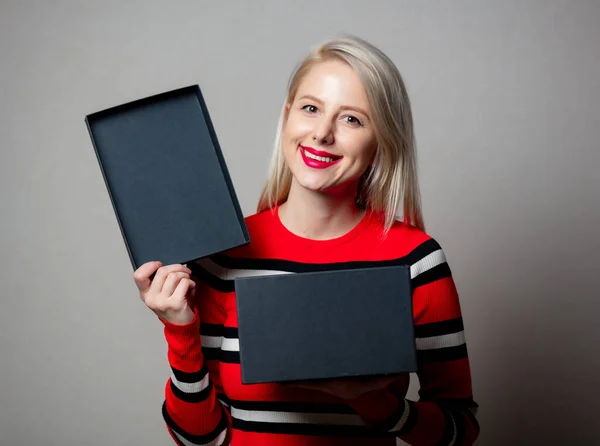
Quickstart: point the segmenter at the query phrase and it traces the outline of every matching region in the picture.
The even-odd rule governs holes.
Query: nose
[[[331,120],[324,116],[319,119],[315,121],[315,126],[313,130],[313,140],[320,144],[324,145],[328,144],[332,144],[334,139],[334,126]]]

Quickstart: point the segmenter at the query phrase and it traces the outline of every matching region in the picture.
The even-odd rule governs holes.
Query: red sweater
[[[172,373],[167,383],[163,414],[168,429],[176,444],[181,445],[339,446],[366,445],[394,446],[396,436],[413,445],[471,445],[478,436],[479,427],[473,413],[477,406],[472,397],[470,369],[458,295],[444,254],[438,243],[422,231],[397,221],[384,240],[382,216],[370,213],[350,232],[334,240],[316,241],[294,235],[283,226],[276,212],[265,211],[246,218],[251,241],[248,245],[188,265],[193,272],[197,285],[194,320],[189,325],[176,325],[163,321]],[[333,269],[340,264],[360,266],[402,264],[411,266],[415,331],[418,354],[419,401],[408,401],[405,397],[409,382],[408,374],[385,390],[371,392],[354,400],[341,400],[325,393],[275,384],[242,385],[241,380],[234,279],[241,275],[254,275],[277,272],[297,272]]]

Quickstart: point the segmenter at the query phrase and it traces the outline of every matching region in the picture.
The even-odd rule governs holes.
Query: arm
[[[474,415],[477,406],[472,397],[471,377],[458,294],[443,252],[437,243],[431,240],[423,245],[428,247],[427,252],[412,267],[414,292],[413,301],[420,387],[418,403],[404,399],[405,386],[393,384],[386,389],[370,392],[348,402],[362,417],[367,425],[394,433],[405,442],[415,445],[473,445],[479,434],[479,426]]]
[[[219,400],[222,391],[220,383],[218,355],[213,354],[220,350],[220,335],[226,315],[218,300],[220,294],[195,278],[197,296],[193,319],[189,324],[181,325],[173,324],[160,319],[164,325],[164,331],[168,347],[168,359],[171,370],[171,376],[167,382],[162,413],[169,432],[176,444],[189,446],[196,445],[206,445],[215,446],[227,444],[229,440],[231,420],[228,410]]]

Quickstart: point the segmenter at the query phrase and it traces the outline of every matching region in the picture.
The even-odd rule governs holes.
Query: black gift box
[[[186,263],[211,254],[248,243],[249,237],[237,197],[200,88],[196,85],[151,96],[88,115],[85,120],[118,223],[134,270],[145,262],[158,260],[165,264]]]
[[[383,375],[417,371],[410,270],[409,266],[385,266],[379,267],[293,274],[282,274],[236,278],[235,283],[238,318],[238,329],[242,380],[244,384]]]

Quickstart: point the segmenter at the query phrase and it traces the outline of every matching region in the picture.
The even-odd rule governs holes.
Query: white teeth
[[[305,155],[309,158],[312,159],[320,161],[329,163],[334,161],[333,158],[326,157],[322,157],[314,155],[305,150],[303,150]]]

